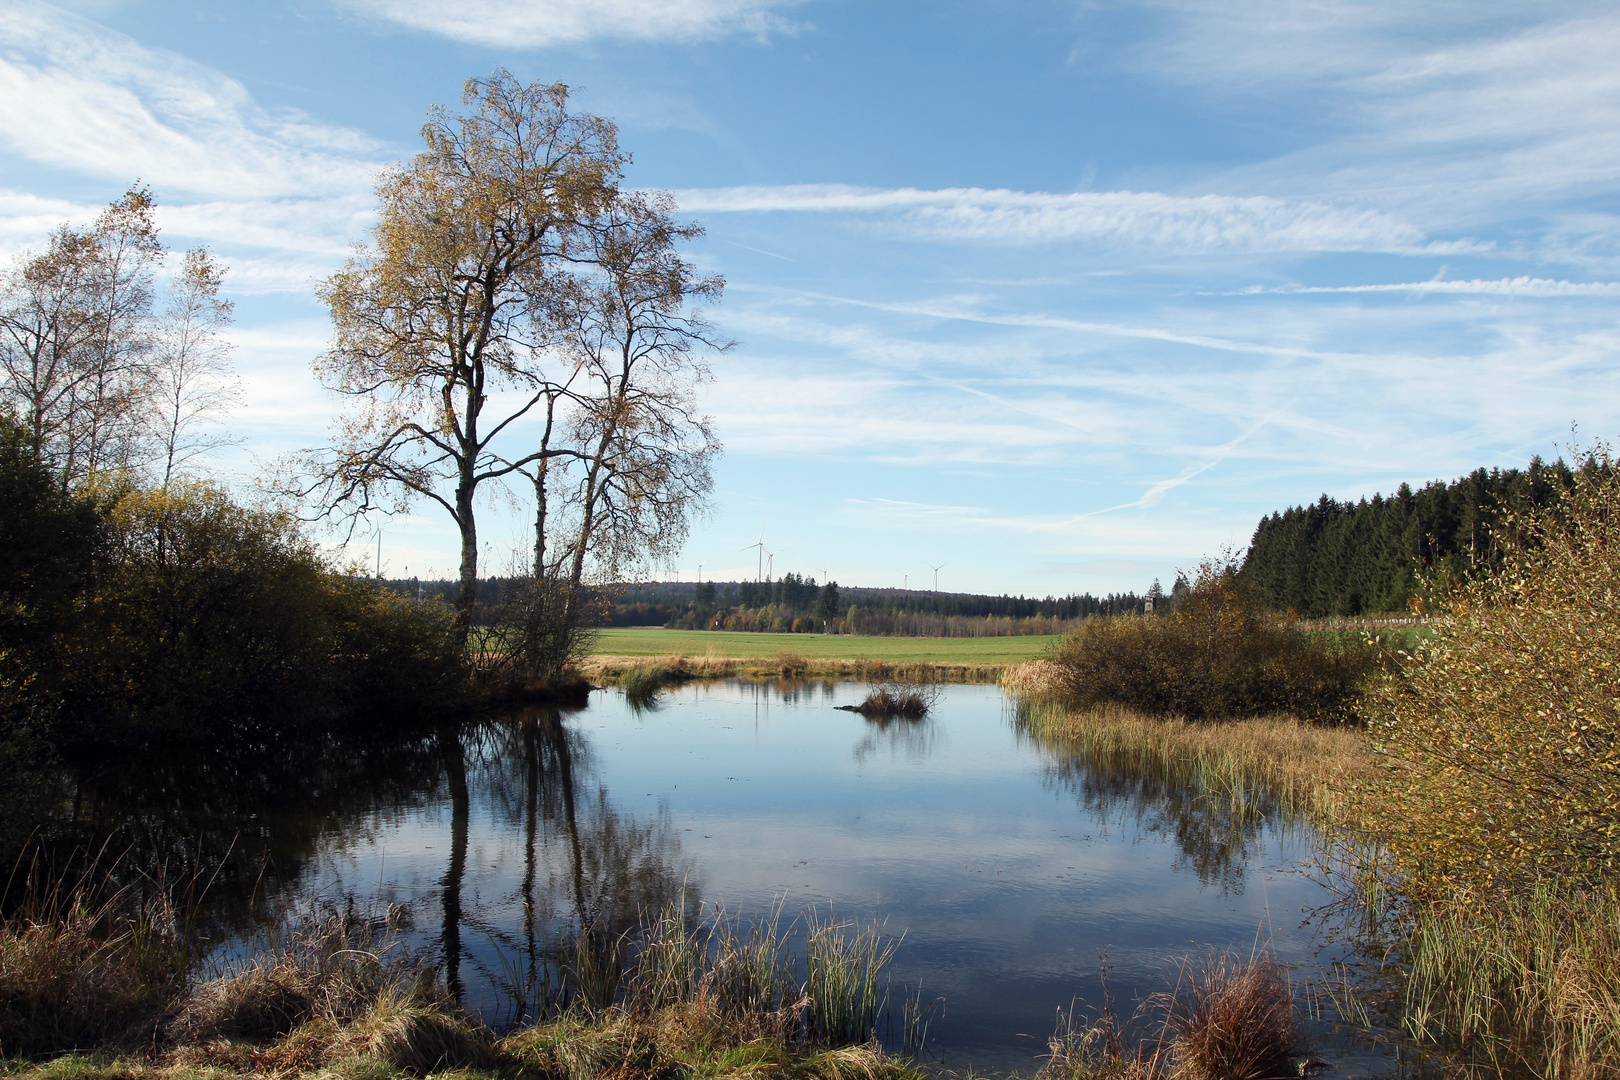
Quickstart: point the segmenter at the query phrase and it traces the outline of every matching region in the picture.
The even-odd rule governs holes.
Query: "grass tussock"
[[[57,1054],[84,1047],[137,1045],[152,1040],[163,1017],[187,992],[192,957],[175,907],[166,893],[158,889],[144,895],[133,887],[99,890],[88,883],[69,889],[34,889],[32,879],[24,884],[25,900],[14,913],[0,921],[0,1058]]]
[[[1285,966],[1266,953],[1243,960],[1226,953],[1211,957],[1202,968],[1186,967],[1179,984],[1164,1003],[1167,1028],[1172,1032],[1171,1052],[1176,1080],[1265,1080],[1302,1075],[1303,1042],[1296,1026],[1293,996]]]
[[[1227,953],[1211,955],[1202,965],[1185,964],[1174,990],[1148,998],[1140,1017],[1156,1034],[1129,1051],[1110,1007],[1091,1025],[1077,1025],[1072,1015],[1061,1013],[1039,1080],[1281,1080],[1302,1075],[1309,1061],[1297,1024],[1292,992],[1285,966],[1265,952],[1244,959]]]

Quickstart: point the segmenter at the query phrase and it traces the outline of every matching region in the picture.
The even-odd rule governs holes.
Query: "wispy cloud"
[[[1526,276],[1497,279],[1435,280],[1417,282],[1318,286],[1291,285],[1270,287],[1254,286],[1223,295],[1371,293],[1403,293],[1459,295],[1490,295],[1536,297],[1620,297],[1620,282],[1575,282]]]
[[[1144,70],[1223,100],[1227,109],[1240,114],[1249,102],[1289,100],[1304,136],[1288,154],[1237,168],[1210,181],[1222,188],[1258,192],[1302,193],[1341,205],[1370,205],[1434,233],[1453,229],[1482,230],[1512,219],[1523,242],[1525,219],[1545,218],[1560,203],[1606,200],[1620,176],[1620,145],[1611,136],[1620,120],[1620,69],[1612,60],[1620,44],[1620,9],[1562,0],[1539,3],[1412,4],[1393,0],[1324,0],[1306,5],[1279,0],[1234,4],[1213,0],[1160,0],[1162,31],[1142,49],[1136,63]]]
[[[234,294],[307,293],[311,282],[333,271],[370,218],[372,176],[384,159],[386,146],[352,129],[319,123],[298,112],[264,110],[241,84],[218,71],[168,52],[151,48],[70,11],[34,0],[15,0],[0,7],[0,100],[0,141],[11,154],[118,188],[138,178],[153,188],[159,200],[159,222],[171,244],[207,243],[225,255],[231,270],[228,287]],[[101,207],[0,189],[0,255],[38,244],[52,227],[93,217]]]
[[[162,190],[204,197],[309,196],[354,192],[368,187],[383,147],[355,130],[321,124],[295,112],[270,112],[259,107],[241,84],[217,71],[171,53],[146,48],[130,38],[79,16],[33,0],[14,0],[0,9],[0,101],[0,138],[12,151],[39,162],[99,177],[126,181],[138,176]]]
[[[794,28],[779,12],[803,0],[461,0],[450,5],[436,0],[338,0],[341,6],[414,29],[473,44],[506,47],[546,47],[600,39],[659,41],[705,39],[737,33],[760,34]]]
[[[1288,252],[1359,251],[1436,253],[1480,248],[1469,240],[1432,242],[1417,228],[1378,211],[1262,196],[1182,195],[1134,191],[1057,193],[970,188],[928,190],[912,188],[880,189],[833,184],[692,189],[675,192],[683,210],[696,213],[810,213],[866,216],[923,240],[1017,245],[1080,241],[1185,252]]]

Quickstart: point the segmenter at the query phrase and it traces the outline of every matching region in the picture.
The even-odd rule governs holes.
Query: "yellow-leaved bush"
[[[1385,842],[1409,894],[1486,899],[1537,884],[1578,890],[1611,882],[1620,864],[1620,478],[1606,448],[1586,454],[1572,489],[1561,502],[1535,516],[1508,522],[1514,542],[1499,573],[1462,584],[1447,596],[1434,636],[1405,659],[1402,674],[1385,682],[1369,703],[1370,734],[1381,768],[1359,801],[1368,826]]]

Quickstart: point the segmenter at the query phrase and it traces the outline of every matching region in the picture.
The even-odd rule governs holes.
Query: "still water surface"
[[[1149,762],[1089,761],[1027,735],[998,687],[948,686],[926,721],[877,723],[834,708],[861,700],[864,683],[729,682],[691,685],[665,694],[655,709],[634,709],[617,690],[596,691],[581,710],[537,709],[435,732],[263,736],[197,755],[131,752],[74,776],[70,818],[47,829],[62,845],[127,852],[125,868],[208,886],[198,922],[226,954],[300,911],[404,909],[407,944],[441,965],[465,1002],[497,1026],[513,1021],[514,987],[534,987],[581,924],[615,935],[676,899],[753,918],[781,905],[785,925],[810,908],[844,919],[877,920],[900,942],[891,967],[897,993],[918,987],[935,1006],[927,1049],[949,1068],[1034,1072],[1059,1007],[1101,1007],[1100,955],[1113,965],[1111,987],[1121,1015],[1173,980],[1182,959],[1265,943],[1306,981],[1320,971],[1319,940],[1303,920],[1333,898],[1302,870],[1316,844],[1311,829],[1259,804],[1245,817]],[[1353,1074],[1364,1069],[1318,1041]]]
[[[811,905],[847,918],[882,920],[888,934],[903,937],[892,964],[894,979],[937,1003],[928,1048],[951,1067],[1033,1071],[1060,1006],[1100,1006],[1099,956],[1106,950],[1120,1012],[1173,980],[1178,961],[1225,948],[1247,953],[1260,942],[1309,973],[1319,944],[1301,921],[1332,898],[1301,870],[1314,838],[1304,825],[1265,818],[1236,823],[1201,796],[1156,779],[1087,765],[1024,735],[998,687],[948,686],[927,721],[879,724],[833,707],[861,700],[864,684],[731,682],[691,685],[666,694],[655,710],[634,710],[616,690],[594,693],[588,707],[566,715],[537,710],[440,739],[424,751],[425,784],[374,799],[362,811],[324,817],[301,866],[278,885],[284,897],[405,904],[413,914],[412,943],[441,955],[467,1003],[495,1019],[531,960],[577,921],[617,928],[678,895],[747,915],[783,904],[786,922]]]

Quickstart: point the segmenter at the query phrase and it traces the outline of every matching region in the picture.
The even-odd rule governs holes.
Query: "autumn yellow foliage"
[[[1444,602],[1434,637],[1405,659],[1403,674],[1383,684],[1368,707],[1372,744],[1381,767],[1363,802],[1367,821],[1387,845],[1412,895],[1483,900],[1536,886],[1575,890],[1611,885],[1620,863],[1620,476],[1605,447],[1585,456],[1573,489],[1562,502],[1535,516],[1510,522],[1507,533],[1516,539],[1500,572],[1460,585]]]

